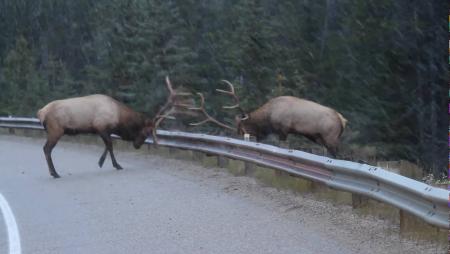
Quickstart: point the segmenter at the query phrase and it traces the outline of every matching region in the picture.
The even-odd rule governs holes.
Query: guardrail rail
[[[225,137],[183,132],[158,130],[158,143],[162,146],[193,150],[254,163],[259,165],[284,171],[290,174],[313,181],[322,183],[332,188],[366,196],[391,205],[414,215],[435,226],[449,229],[449,208],[448,203],[450,194],[448,190],[437,188],[415,180],[390,172],[379,167],[347,161],[333,159],[296,150],[291,150],[269,145]],[[15,129],[44,129],[37,118],[12,117],[0,117],[0,127]],[[147,138],[146,143],[150,144],[154,142]]]

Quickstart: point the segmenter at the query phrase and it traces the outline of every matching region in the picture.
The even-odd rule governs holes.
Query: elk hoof
[[[56,173],[52,173],[51,175],[55,178],[60,178],[60,175]]]
[[[114,167],[118,170],[122,170],[123,168],[118,164],[114,165]]]

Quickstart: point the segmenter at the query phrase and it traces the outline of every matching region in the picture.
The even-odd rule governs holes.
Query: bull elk
[[[310,140],[326,147],[329,153],[334,157],[336,157],[339,139],[345,128],[347,121],[340,113],[333,109],[308,100],[298,98],[290,96],[282,96],[273,98],[257,109],[249,113],[245,112],[240,105],[238,97],[235,92],[234,87],[229,81],[221,80],[229,86],[229,90],[216,89],[217,91],[233,97],[235,101],[235,105],[222,107],[226,109],[231,109],[235,108],[240,110],[241,114],[235,117],[236,129],[239,135],[248,134],[256,137],[257,141],[259,141],[271,133],[278,134],[280,140],[286,141],[288,134],[298,134],[304,136]],[[218,122],[205,112],[204,107],[194,108],[194,110],[202,110],[207,118],[201,122],[192,124],[197,125],[207,122]],[[202,97],[202,106],[204,101]],[[227,128],[233,128],[228,125]],[[224,127],[221,122],[220,126]]]
[[[103,166],[108,151],[113,165],[118,170],[123,169],[116,160],[113,151],[112,141],[110,135],[115,134],[119,136],[124,140],[133,142],[134,148],[139,149],[145,141],[147,137],[153,134],[154,143],[157,143],[156,132],[158,125],[164,118],[169,117],[167,114],[160,115],[161,112],[169,109],[175,102],[176,93],[172,88],[168,77],[166,77],[166,84],[170,93],[168,101],[165,106],[164,110],[160,110],[153,120],[142,113],[136,112],[124,104],[108,96],[99,94],[86,96],[52,101],[38,111],[37,116],[47,132],[47,140],[43,148],[50,175],[56,178],[60,177],[56,171],[52,160],[51,153],[60,138],[65,134],[69,135],[84,134],[90,133],[97,134],[101,137],[105,145],[105,149],[98,162],[99,167]]]

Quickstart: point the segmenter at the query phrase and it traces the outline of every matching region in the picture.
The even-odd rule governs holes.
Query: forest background
[[[447,137],[448,119],[447,105],[448,59],[447,53],[448,33],[447,28],[448,2],[441,0],[426,1],[420,0],[239,0],[82,0],[72,1],[50,0],[0,0],[0,115],[35,116],[36,111],[51,100],[95,93],[109,94],[138,110],[153,115],[166,98],[164,75],[170,75],[173,84],[194,91],[202,91],[207,99],[207,108],[217,118],[233,123],[233,113],[219,110],[227,101],[216,93],[214,89],[225,86],[218,81],[225,78],[235,84],[244,108],[253,110],[274,96],[291,95],[312,100],[338,110],[349,120],[349,128],[344,132],[343,151],[375,151],[377,158],[390,160],[403,159],[417,162],[437,177],[447,173],[448,153]],[[215,125],[190,130],[216,134],[220,132]]]

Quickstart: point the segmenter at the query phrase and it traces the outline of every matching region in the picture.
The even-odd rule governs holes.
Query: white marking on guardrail
[[[3,215],[4,220],[6,225],[6,229],[8,237],[9,253],[10,254],[21,254],[21,250],[20,239],[19,233],[16,221],[11,209],[7,201],[1,193],[0,194],[0,211]]]

